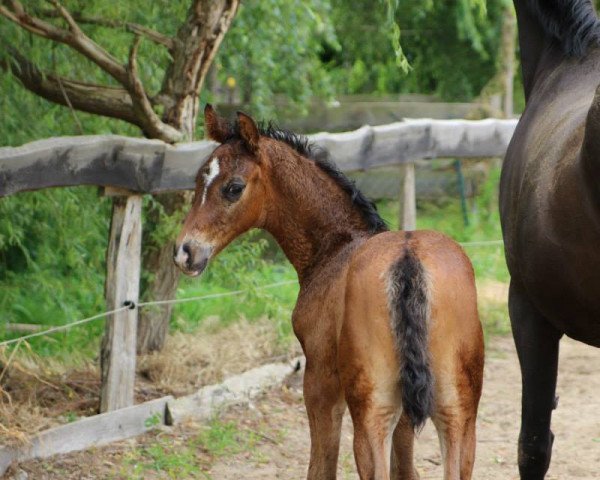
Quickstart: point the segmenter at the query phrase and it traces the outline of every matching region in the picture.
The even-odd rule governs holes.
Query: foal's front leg
[[[337,370],[334,363],[311,359],[307,351],[307,361],[304,379],[304,398],[310,427],[311,447],[310,461],[308,475],[309,480],[331,480],[336,478],[342,420],[346,406]]]

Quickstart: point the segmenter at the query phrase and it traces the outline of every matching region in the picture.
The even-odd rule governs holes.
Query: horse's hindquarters
[[[600,169],[598,132],[600,128],[600,97],[594,98],[598,83],[598,70],[600,66],[600,49],[593,49],[585,59],[564,60],[548,75],[537,82],[511,141],[504,163],[500,185],[500,211],[506,250],[506,258],[512,281],[551,325],[575,339],[600,347],[600,298],[597,294],[600,288],[600,223],[600,190],[597,173]]]
[[[409,368],[420,378],[423,373],[420,357],[425,359],[426,367],[433,376],[433,419],[444,445],[447,478],[470,478],[474,456],[475,420],[481,389],[483,369],[483,335],[477,312],[475,287],[471,264],[458,245],[445,236],[432,232],[413,232],[409,234],[399,233],[386,233],[375,236],[360,247],[353,257],[347,279],[345,311],[339,346],[338,363],[342,383],[355,426],[355,451],[358,465],[380,471],[388,469],[394,428],[403,410],[403,394],[414,392],[416,403],[421,402],[427,385],[419,378],[411,385],[405,384],[403,369]],[[420,288],[420,282],[406,278],[398,293],[400,301],[413,302],[422,300],[428,303],[424,309],[414,305],[402,310],[398,322],[415,321],[404,317],[420,310],[431,312],[423,319],[426,338],[422,344],[423,352],[406,352],[420,343],[414,335],[415,324],[408,330],[394,327],[394,316],[390,309],[394,303],[391,299],[390,270],[397,261],[400,265],[411,254],[422,268],[425,281],[423,296],[410,291]],[[416,272],[414,265],[407,267],[407,272]]]

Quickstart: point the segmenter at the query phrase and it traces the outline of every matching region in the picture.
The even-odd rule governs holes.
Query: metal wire
[[[178,299],[141,302],[136,305],[130,301],[126,301],[122,307],[109,311],[101,313],[63,325],[52,327],[48,329],[30,334],[20,337],[0,342],[0,347],[24,341],[35,337],[48,335],[57,332],[66,330],[76,326],[84,324],[125,310],[155,305],[175,304],[180,303],[238,295],[248,292],[250,290],[238,290],[234,291],[226,292],[186,298]],[[267,289],[290,284],[297,283],[297,280],[286,280],[258,287],[257,290]]]
[[[503,240],[491,240],[487,241],[479,241],[465,242],[459,244],[464,247],[479,246],[486,246],[503,245]]]
[[[218,293],[186,298],[169,300],[163,300],[143,302],[138,303],[137,306],[140,307],[155,305],[174,304],[200,300],[218,298],[239,295],[248,292],[248,290],[237,290],[228,292]],[[297,283],[297,280],[289,280],[285,281],[282,281],[258,287],[257,290],[267,289],[289,284]]]
[[[66,330],[74,326],[84,324],[92,321],[131,308],[128,306],[123,306],[123,307],[91,316],[83,319],[72,322],[68,324],[57,326],[41,331],[13,339],[0,342],[0,347],[14,343],[20,342],[28,339],[53,333],[60,331]]]

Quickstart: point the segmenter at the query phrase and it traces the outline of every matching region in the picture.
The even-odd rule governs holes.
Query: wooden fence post
[[[415,170],[415,166],[414,162],[408,162],[403,165],[404,173],[403,185],[400,190],[400,194],[402,205],[401,227],[404,231],[416,230],[416,220],[417,216],[416,209],[416,193]]]
[[[128,302],[137,305],[139,292],[141,253],[141,217],[142,197],[138,195],[114,196],[112,217],[107,258],[107,270],[105,292],[108,310],[118,309]],[[121,311],[107,317],[105,334],[102,343],[101,358],[102,382],[100,411],[104,412],[119,409],[133,405],[136,361],[136,340],[138,311],[136,305],[134,308]],[[107,195],[114,194],[107,189]]]

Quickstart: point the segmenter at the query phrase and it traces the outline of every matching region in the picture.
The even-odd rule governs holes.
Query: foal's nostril
[[[184,254],[185,262],[187,268],[191,268],[193,263],[192,253],[191,248],[189,243],[186,243],[181,247]]]
[[[178,266],[183,267],[189,265],[191,255],[190,254],[191,251],[189,246],[187,243],[178,247],[176,245],[174,252],[174,261]]]

